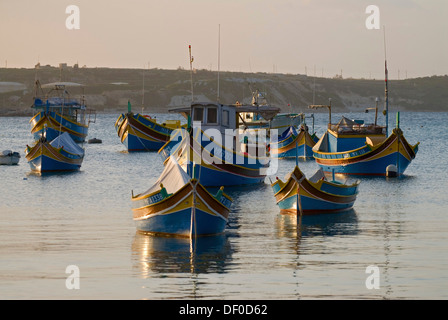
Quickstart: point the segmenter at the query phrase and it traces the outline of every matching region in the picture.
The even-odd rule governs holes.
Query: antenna
[[[316,68],[314,64],[314,80],[313,95],[313,103],[311,104],[315,105],[315,97],[316,81]]]
[[[192,103],[194,99],[193,90],[193,83],[192,68],[192,64],[194,59],[192,55],[191,54],[191,45],[189,45],[189,49],[190,65],[190,70],[191,86],[191,99]]]
[[[386,119],[386,136],[388,136],[388,72],[387,67],[386,48],[386,30],[385,26],[383,26],[384,30],[384,46],[385,66],[385,109],[383,113],[385,113]]]
[[[143,69],[143,74],[142,89],[142,114],[143,112],[144,106],[144,102],[145,86],[145,65]]]
[[[220,24],[217,26],[219,27],[218,30],[218,76],[217,93],[217,102],[219,102],[220,96]]]

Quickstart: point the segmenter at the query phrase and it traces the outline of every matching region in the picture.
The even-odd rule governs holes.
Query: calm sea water
[[[420,140],[419,152],[402,179],[363,178],[354,211],[339,214],[303,217],[299,227],[295,217],[280,215],[267,178],[263,185],[225,189],[234,199],[229,225],[224,235],[202,238],[192,244],[188,239],[165,238],[138,234],[132,221],[131,192],[144,192],[158,177],[163,168],[158,153],[126,153],[115,132],[114,123],[118,115],[99,115],[95,124],[91,124],[89,138],[96,137],[103,140],[103,144],[85,144],[86,155],[80,172],[40,177],[32,174],[24,156],[25,145],[33,143],[27,117],[0,118],[0,150],[9,149],[20,152],[22,157],[18,166],[0,166],[0,299],[404,299],[448,299],[448,263],[447,174],[448,159],[446,150],[448,113],[419,113],[401,112],[401,127],[411,145]],[[80,289],[68,290],[66,268],[70,265],[78,266],[80,273]],[[367,289],[367,266],[377,266],[379,271],[379,289]],[[281,160],[277,176],[282,178],[295,166],[295,160]],[[320,136],[325,130],[328,114],[316,114],[316,131]],[[301,169],[309,176],[319,167],[312,161],[300,162]],[[345,114],[351,118],[374,117],[369,114]],[[395,116],[391,115],[390,124],[395,123]],[[190,249],[193,244],[197,249],[193,254]],[[174,117],[161,114],[157,118]],[[341,118],[339,114],[333,114],[333,119]]]

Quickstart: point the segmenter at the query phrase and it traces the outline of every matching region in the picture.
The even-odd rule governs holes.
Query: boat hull
[[[47,142],[38,141],[33,147],[27,147],[26,154],[26,158],[32,171],[40,173],[66,171],[77,171],[80,169],[84,156],[74,155],[64,151],[63,148],[55,148]]]
[[[161,196],[159,193],[153,194],[140,198],[137,196],[132,199],[134,203],[133,216],[137,229],[141,232],[189,237],[190,236],[198,236],[213,235],[223,233],[227,224],[231,201],[227,196],[222,195],[218,198],[213,196],[204,188],[200,184],[196,184],[196,180],[191,180],[191,183],[189,183],[175,193],[166,197]]]
[[[306,179],[301,171],[296,167],[292,173],[290,178],[284,183],[278,180],[271,185],[273,189],[275,198],[280,209],[280,213],[287,214],[297,214],[301,212],[304,215],[309,215],[325,213],[335,213],[352,209],[357,197],[357,189],[359,180],[350,185],[346,185],[326,182],[332,185],[334,194],[329,192],[328,186],[323,185],[322,181],[314,183]],[[298,206],[298,200],[300,201]]]
[[[415,157],[418,151],[418,143],[412,147],[404,137],[400,129],[394,129],[392,134],[383,142],[374,146],[367,144],[360,148],[352,150],[340,152],[320,152],[314,148],[313,152],[317,163],[325,172],[329,172],[348,175],[383,176],[387,176],[387,168],[390,164],[396,166],[398,175],[404,174],[405,170]]]

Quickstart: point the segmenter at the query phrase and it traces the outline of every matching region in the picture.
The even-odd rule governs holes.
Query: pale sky
[[[32,67],[38,62],[55,66],[62,62],[90,67],[148,68],[175,69],[180,66],[189,70],[188,44],[192,46],[194,59],[193,68],[218,70],[218,42],[220,46],[220,71],[296,73],[329,77],[342,73],[343,77],[383,79],[384,75],[384,63],[383,26],[386,26],[386,41],[389,75],[391,79],[417,77],[448,74],[448,1],[442,0],[184,0],[0,0],[0,67]],[[65,8],[70,5],[77,5],[80,11],[80,30],[70,30],[66,28],[66,20],[69,16]],[[368,5],[376,5],[379,9],[380,29],[367,30],[366,21],[371,14],[365,12]]]

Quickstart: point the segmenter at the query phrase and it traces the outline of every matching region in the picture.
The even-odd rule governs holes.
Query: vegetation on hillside
[[[143,99],[145,112],[164,112],[171,108],[191,102],[191,71],[182,69],[174,70],[151,69],[73,68],[69,67],[62,69],[46,66],[39,69],[10,69],[0,68],[0,115],[29,115],[34,91],[33,87],[36,79],[43,83],[62,81],[78,82],[84,85],[84,93],[88,106],[100,112],[115,112],[126,110],[128,99],[137,110],[141,110]],[[280,107],[284,111],[300,111],[307,112],[307,106],[311,104],[327,104],[330,98],[333,108],[336,112],[353,111],[362,111],[367,107],[375,106],[375,98],[379,98],[381,107],[384,103],[384,80],[312,78],[302,75],[259,73],[219,72],[219,101],[223,103],[234,103],[238,101],[250,104],[253,91],[258,90],[265,93],[270,104]],[[391,110],[428,111],[448,111],[448,75],[389,81],[389,103]],[[216,101],[218,97],[218,75],[215,71],[195,70],[193,74],[193,92],[196,100]],[[74,94],[82,93],[74,90]]]

